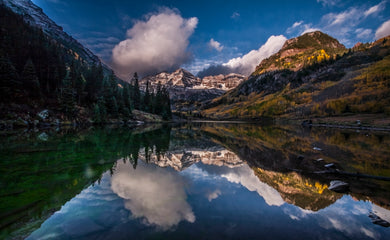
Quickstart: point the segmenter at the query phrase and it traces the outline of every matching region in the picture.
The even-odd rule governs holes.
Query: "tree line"
[[[4,5],[0,3],[0,101],[1,105],[0,118],[4,118],[9,108],[3,108],[6,104],[8,107],[11,103],[27,105],[30,109],[39,109],[46,108],[61,114],[67,119],[71,120],[86,117],[92,117],[95,122],[102,123],[111,118],[132,119],[132,110],[136,109],[160,115],[165,119],[171,119],[171,111],[168,91],[159,84],[156,89],[147,88],[143,93],[140,89],[136,72],[130,83],[118,79],[113,72],[107,72],[100,62],[91,63],[84,60],[76,53],[48,35],[40,28],[32,26],[24,21],[24,17],[15,13]]]

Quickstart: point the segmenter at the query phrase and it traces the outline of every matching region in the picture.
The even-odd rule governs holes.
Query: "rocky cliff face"
[[[141,87],[145,87],[146,86],[146,82],[149,81],[150,85],[153,87],[158,86],[156,85],[160,82],[163,86],[169,87],[173,87],[192,88],[193,87],[201,84],[201,79],[196,77],[192,74],[189,72],[181,68],[171,73],[165,72],[161,72],[161,73],[143,78],[140,82]]]
[[[238,86],[241,82],[245,80],[245,76],[238,74],[233,73],[226,75],[207,76],[202,79],[200,79],[184,69],[181,68],[171,73],[165,72],[161,72],[161,73],[143,78],[140,82],[141,87],[145,88],[148,81],[152,87],[156,87],[159,82],[164,86],[170,88],[175,87],[179,87],[187,89],[216,89],[226,91],[230,90]]]
[[[195,86],[195,88],[202,89],[218,89],[226,91],[228,91],[236,87],[242,82],[245,80],[245,76],[239,74],[233,73],[231,73],[227,75],[220,74],[220,75],[211,76],[207,76],[203,78],[200,85],[199,86]]]
[[[59,26],[45,14],[41,8],[37,6],[30,0],[0,0],[0,4],[4,4],[10,8],[15,12],[24,16],[25,21],[34,26],[36,26],[42,29],[44,33],[59,42],[65,47],[73,54],[76,59],[81,59],[85,61],[90,64],[96,64],[100,62],[99,58],[73,38],[63,31],[63,28]]]

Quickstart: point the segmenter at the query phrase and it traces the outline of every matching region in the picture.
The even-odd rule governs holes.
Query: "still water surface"
[[[56,132],[22,134],[2,139],[1,186],[0,195],[2,238],[51,239],[294,239],[390,239],[390,228],[385,225],[390,219],[390,181],[331,173],[323,166],[331,162],[343,172],[390,177],[390,135],[382,132],[362,132],[334,129],[306,129],[294,126],[265,126],[242,124],[197,123],[188,125],[166,126],[155,125],[140,129],[125,128]],[[348,193],[337,193],[327,189],[330,181],[337,179],[351,184]],[[381,225],[374,223],[373,219],[380,220]]]

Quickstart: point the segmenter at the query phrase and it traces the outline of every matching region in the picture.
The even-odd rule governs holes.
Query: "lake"
[[[306,128],[295,126],[205,122],[201,123],[162,125],[147,125],[134,128],[124,127],[85,129],[53,129],[4,133],[0,137],[0,221],[1,239],[215,239],[390,239],[390,133],[384,132],[323,128]],[[328,189],[332,180],[340,180],[349,184],[349,189],[341,194]]]

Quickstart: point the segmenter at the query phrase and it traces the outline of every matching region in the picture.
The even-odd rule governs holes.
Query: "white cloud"
[[[373,204],[373,208],[372,209],[373,213],[380,217],[382,219],[388,222],[390,222],[390,210],[388,210],[377,205]]]
[[[275,189],[260,181],[256,176],[251,168],[247,165],[243,165],[242,167],[233,169],[227,173],[220,175],[225,178],[230,182],[239,183],[250,191],[257,191],[258,195],[262,197],[269,206],[280,206],[284,204],[284,201],[280,195]]]
[[[371,29],[367,29],[359,28],[355,30],[356,35],[357,34],[356,36],[360,39],[364,39],[371,38],[372,34],[372,30]]]
[[[333,6],[339,3],[339,0],[317,0],[317,2],[322,4],[324,6]]]
[[[302,21],[298,21],[300,22],[295,22],[292,26],[292,28],[295,28],[299,26],[304,22]]]
[[[321,31],[321,29],[317,28],[311,26],[311,24],[305,24],[303,30],[304,31],[300,34],[302,35],[306,33],[314,32],[317,31]]]
[[[322,19],[330,26],[339,26],[342,24],[358,24],[357,19],[358,21],[362,17],[361,12],[356,8],[352,8],[340,13],[331,13],[324,15]]]
[[[269,57],[273,54],[279,51],[287,39],[282,35],[277,36],[271,36],[264,45],[263,45],[257,50],[253,50],[241,57],[234,58],[223,64],[223,66],[231,68],[233,70],[232,72],[240,73],[246,75],[251,74],[255,69],[258,64],[264,59]]]
[[[232,19],[238,19],[240,16],[241,15],[237,12],[234,12],[231,16]]]
[[[207,198],[210,203],[212,200],[216,199],[221,195],[221,191],[218,189],[216,189],[216,190],[207,194]]]
[[[220,52],[221,50],[222,52],[223,46],[219,43],[221,42],[216,41],[212,38],[211,38],[208,44],[209,44],[210,47],[215,49]]]
[[[195,216],[190,205],[187,203],[183,180],[180,175],[175,172],[170,172],[165,169],[150,165],[146,167],[140,163],[135,171],[130,164],[126,164],[118,160],[116,170],[111,179],[111,188],[119,197],[124,198],[125,208],[130,210],[134,218],[143,218],[146,224],[156,226],[164,230],[167,230],[177,225],[180,221],[184,220],[193,223],[195,220]]]
[[[319,30],[324,32],[339,40],[342,43],[348,47],[352,47],[358,40],[373,41],[373,34],[371,29],[361,28],[360,26],[367,20],[367,17],[379,13],[385,9],[386,1],[383,1],[378,4],[370,7],[364,6],[354,6],[340,12],[330,12],[321,17],[320,23],[305,23],[296,22],[285,31],[289,34],[294,33],[299,35],[310,32]],[[324,1],[318,0],[316,1],[325,5],[335,5],[334,1]]]
[[[390,35],[390,20],[389,20],[385,22],[376,30],[375,37],[377,39],[379,39],[387,36]]]
[[[189,43],[189,38],[193,33],[198,23],[198,19],[194,17],[187,19],[182,18],[176,11],[167,8],[163,8],[159,13],[153,15],[149,15],[145,21],[139,21],[134,24],[132,28],[127,31],[127,39],[121,42],[114,47],[112,53],[112,58],[114,66],[120,76],[125,77],[137,71],[140,75],[150,74],[166,70],[173,70],[190,60],[191,54],[186,50]]]
[[[298,21],[300,22],[295,22],[292,26],[288,28],[286,32],[289,33],[291,33],[292,32],[304,23],[304,21]]]
[[[380,11],[384,10],[386,1],[382,1],[382,2],[370,8],[364,12],[364,16],[366,17],[372,14],[374,14]]]
[[[300,35],[311,32],[317,31],[321,31],[321,29],[316,27],[312,27],[314,26],[310,23],[305,24],[304,21],[298,21],[300,22],[295,22],[292,26],[287,29],[286,32],[287,34],[291,34],[294,33]]]

